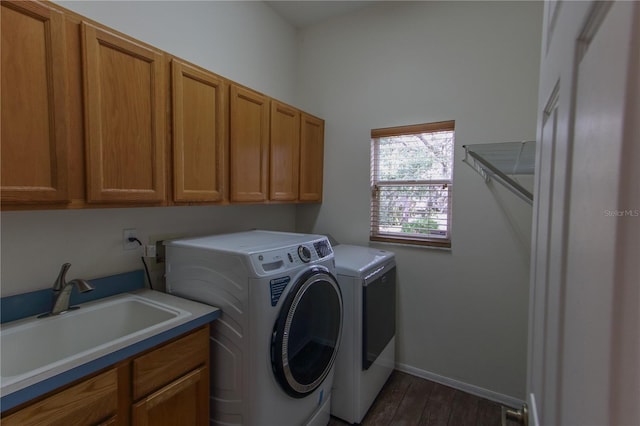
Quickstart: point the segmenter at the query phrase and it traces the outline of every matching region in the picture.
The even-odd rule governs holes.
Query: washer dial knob
[[[309,249],[305,246],[302,245],[298,247],[298,255],[302,262],[306,263],[310,262],[311,258],[311,253]]]

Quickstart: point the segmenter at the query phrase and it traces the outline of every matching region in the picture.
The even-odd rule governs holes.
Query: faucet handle
[[[69,263],[64,263],[61,267],[59,274],[55,281],[53,285],[53,289],[54,291],[58,291],[62,290],[65,286],[66,280],[66,274],[69,269],[72,265]]]

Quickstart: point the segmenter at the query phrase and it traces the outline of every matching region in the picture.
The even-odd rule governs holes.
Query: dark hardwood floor
[[[392,374],[369,410],[361,424],[368,426],[407,426],[411,425],[446,426],[502,426],[502,406],[498,403],[491,401],[433,382],[395,370]],[[332,416],[328,426],[341,426],[349,424]],[[507,420],[505,426],[518,426],[518,423]]]

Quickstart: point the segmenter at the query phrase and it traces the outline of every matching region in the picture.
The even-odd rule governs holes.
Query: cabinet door
[[[1,30],[1,145],[1,178],[2,203],[63,202],[68,200],[67,166],[66,75],[65,26],[63,15],[43,4],[35,2],[16,2],[2,1],[0,8]]]
[[[324,121],[316,117],[303,113],[301,120],[300,164],[300,172],[299,201],[322,201],[323,179],[324,136]]]
[[[206,365],[209,361],[209,327],[207,326],[141,356],[134,359],[132,363],[132,372],[133,382],[132,391],[133,399],[137,400],[161,388],[171,382],[202,365]]]
[[[141,426],[208,425],[208,383],[206,379],[208,372],[206,366],[195,370],[185,375],[134,404],[132,408],[132,422],[134,426]]]
[[[83,52],[83,66],[85,89],[85,116],[87,179],[87,202],[159,202],[165,200],[165,170],[164,161],[165,133],[164,69],[162,52],[145,46],[122,36],[83,22],[82,26]]]
[[[79,383],[31,405],[13,414],[3,418],[1,422],[3,426],[22,426],[39,425],[56,426],[79,425],[113,424],[117,417],[118,391],[118,379],[116,369],[111,370]]]
[[[270,200],[293,201],[298,198],[298,187],[300,140],[300,111],[288,105],[272,100],[271,107],[270,150]]]
[[[228,106],[227,99],[227,83],[220,77],[192,66],[177,59],[172,59],[172,76],[173,146],[173,169],[174,201],[182,202],[189,201],[222,201],[225,195],[226,149],[227,143],[226,122]]]
[[[267,200],[269,156],[269,99],[263,95],[235,85],[231,85],[230,90],[230,197],[232,201],[249,202],[258,202]]]

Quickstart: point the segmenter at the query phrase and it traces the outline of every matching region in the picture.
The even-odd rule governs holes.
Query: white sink
[[[43,318],[34,317],[6,324],[0,329],[0,377],[3,388],[12,383],[56,368],[63,364],[73,364],[74,360],[87,359],[88,355],[105,353],[105,349],[117,349],[128,344],[137,337],[148,335],[151,331],[165,327],[190,315],[190,312],[132,294],[125,294],[85,304],[81,308],[60,315]]]

